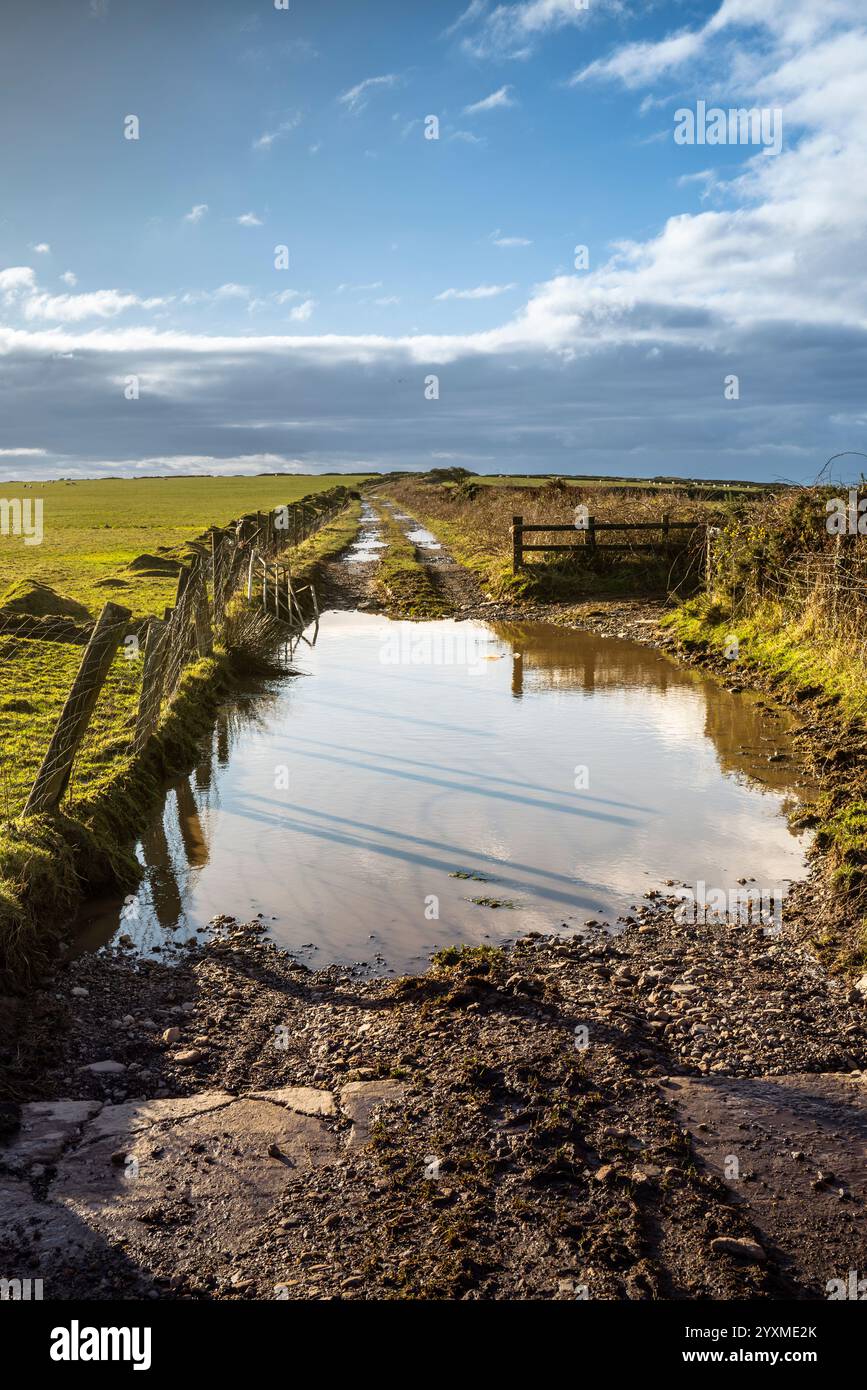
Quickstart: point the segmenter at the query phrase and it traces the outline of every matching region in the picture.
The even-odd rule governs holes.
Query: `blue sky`
[[[141,4],[139,0],[6,0],[0,74],[5,139],[0,150],[0,464],[6,477],[418,467],[453,461],[485,471],[549,471],[811,479],[831,453],[864,445],[865,305],[864,249],[867,40],[862,0],[723,0],[719,3],[523,0],[513,4],[371,4],[206,0]],[[700,102],[781,112],[782,146],[676,144],[674,112]],[[275,246],[289,247],[289,269],[275,269]],[[140,121],[138,140],[123,138],[127,115]],[[588,246],[589,267],[575,268],[575,245]],[[425,399],[424,381],[439,377],[439,399]],[[427,117],[439,120],[438,140],[424,139]],[[737,399],[725,398],[729,377],[738,377]],[[125,396],[129,377],[137,377],[138,400]]]

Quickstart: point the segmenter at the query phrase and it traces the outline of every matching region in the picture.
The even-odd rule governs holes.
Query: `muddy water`
[[[774,892],[802,874],[806,842],[789,831],[782,812],[797,792],[788,760],[785,719],[770,720],[749,695],[735,695],[639,644],[542,624],[398,623],[358,612],[324,614],[315,648],[302,648],[305,675],[289,679],[267,696],[223,711],[210,752],[191,779],[170,790],[164,810],[137,847],[147,877],[135,898],[94,913],[85,938],[92,945],[121,927],[146,951],[191,933],[221,912],[247,920],[262,912],[274,939],[316,965],[364,960],[397,970],[423,968],[431,951],[451,942],[495,943],[529,930],[579,929],[589,919],[611,923],[668,880],[728,889],[745,877]]]
[[[363,502],[361,509],[361,524],[357,537],[344,557],[348,563],[371,563],[379,560],[381,551],[386,548],[386,543],[382,538],[382,533],[375,510],[367,502]]]

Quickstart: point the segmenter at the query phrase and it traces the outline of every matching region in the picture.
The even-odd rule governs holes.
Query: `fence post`
[[[595,552],[596,546],[596,522],[594,516],[588,516],[586,532],[586,546]]]
[[[124,627],[131,617],[130,609],[110,602],[105,605],[92,633],[68,696],[60,715],[43,762],[36,776],[24,810],[25,815],[45,813],[56,809],[67,787],[76,753],[87,728],[100,691],[106,679],[116,651],[124,635]]]
[[[513,573],[517,573],[521,569],[523,562],[522,531],[523,521],[522,515],[513,515],[511,531],[512,532],[513,554]]]
[[[664,513],[662,519],[662,531],[664,540],[667,540],[669,535],[670,521],[670,513]]]
[[[134,741],[134,751],[139,753],[157,725],[161,705],[168,646],[165,621],[152,617],[148,626],[145,648],[141,690]]]
[[[197,563],[195,569],[194,581],[195,585],[194,603],[193,607],[196,644],[199,657],[207,657],[213,654],[213,634],[210,616],[206,582],[201,566]]]

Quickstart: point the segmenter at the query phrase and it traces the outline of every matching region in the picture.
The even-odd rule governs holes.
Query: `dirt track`
[[[863,992],[829,977],[793,931],[777,935],[760,926],[679,923],[672,898],[641,901],[615,938],[589,928],[581,938],[526,938],[508,952],[473,953],[423,976],[385,982],[335,968],[313,974],[263,940],[259,924],[218,923],[209,944],[186,947],[177,965],[137,960],[124,948],[84,957],[65,968],[31,1000],[7,1009],[5,1103],[0,1118],[0,1265],[45,1280],[46,1297],[629,1299],[827,1298],[833,1282],[867,1270],[867,1017]],[[653,609],[595,604],[585,621],[658,641]],[[818,886],[805,885],[796,900],[807,917]],[[365,565],[346,602],[365,602]],[[334,590],[343,583],[343,561],[328,568]]]

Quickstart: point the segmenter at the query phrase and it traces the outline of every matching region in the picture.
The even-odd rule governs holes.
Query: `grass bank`
[[[374,591],[383,604],[388,616],[419,620],[431,620],[443,617],[450,611],[449,606],[437,591],[432,580],[430,569],[419,561],[417,549],[388,510],[381,507],[378,511],[383,537],[387,544],[374,576]]]
[[[680,606],[664,622],[683,650],[701,653],[723,672],[740,672],[798,708],[821,786],[816,806],[802,819],[815,828],[816,846],[826,867],[837,923],[818,944],[833,953],[834,963],[854,973],[867,967],[867,589],[867,562],[860,538],[836,537],[826,528],[827,504],[834,489],[803,489],[744,508],[715,539],[709,591]]]
[[[361,514],[361,502],[359,498],[353,498],[342,512],[324,527],[292,550],[290,555],[293,586],[315,583],[325,563],[335,558],[352,544],[358,532]]]
[[[140,663],[116,657],[76,762],[69,792],[58,815],[26,818],[14,815],[0,825],[0,983],[6,988],[24,988],[46,970],[64,935],[65,923],[83,897],[97,890],[132,887],[141,875],[131,847],[147,818],[158,806],[168,783],[192,769],[221,701],[253,677],[279,674],[268,658],[285,631],[273,620],[236,599],[230,609],[227,646],[188,667],[157,731],[140,757],[133,758],[131,748],[141,680]],[[6,734],[0,769],[0,802],[20,810],[81,657],[80,646],[8,639],[14,646],[16,688],[25,693],[0,700],[0,731]],[[295,582],[311,582],[323,562],[346,547],[357,533],[360,502],[352,500],[347,510],[291,552]]]
[[[112,774],[102,784],[65,802],[63,811],[51,816],[19,817],[0,825],[0,980],[5,988],[25,988],[48,967],[65,933],[66,921],[86,894],[99,890],[133,887],[141,874],[130,847],[143,823],[157,807],[170,779],[186,774],[194,765],[202,738],[207,735],[219,704],[240,677],[249,675],[239,657],[222,651],[187,668],[176,696],[143,754],[135,760],[129,754],[113,763]]]

